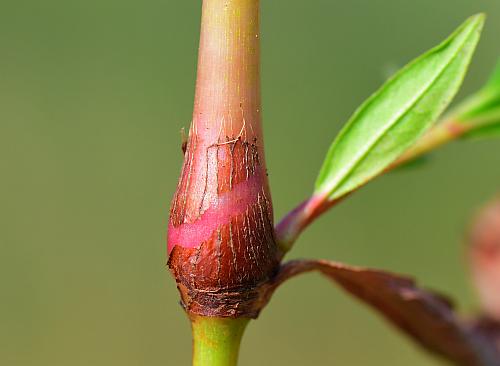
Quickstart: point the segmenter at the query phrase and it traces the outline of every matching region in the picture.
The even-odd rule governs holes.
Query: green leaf
[[[485,126],[476,130],[472,131],[468,134],[468,137],[475,138],[496,138],[500,137],[500,120],[497,124],[489,125],[490,126]]]
[[[500,91],[500,59],[497,63],[495,68],[487,84],[487,87],[496,89],[496,90]]]
[[[489,80],[481,90],[473,95],[464,102],[464,106],[460,108],[457,116],[457,120],[461,125],[465,126],[468,131],[461,137],[467,139],[472,138],[472,139],[495,138],[500,137],[500,61]]]
[[[406,66],[387,82],[357,110],[337,137],[331,146],[316,182],[315,195],[326,195],[329,200],[337,199],[362,185],[385,169],[419,138],[441,114],[451,101],[460,87],[478,41],[484,21],[484,15],[480,14],[468,19],[446,40]]]
[[[486,113],[480,117],[475,120],[476,126],[462,136],[462,138],[467,139],[475,139],[496,138],[500,138],[500,107],[490,113]]]

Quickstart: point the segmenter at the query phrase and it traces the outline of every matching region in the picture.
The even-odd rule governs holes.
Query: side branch
[[[366,185],[368,181],[356,189],[341,197],[333,201],[321,196],[314,195],[300,204],[282,219],[276,226],[276,239],[282,251],[285,253],[289,251],[303,230],[317,218],[322,214],[338,204],[346,198]],[[475,128],[470,124],[465,124],[454,118],[450,118],[439,123],[428,131],[417,143],[403,154],[398,159],[382,172],[379,176],[396,169],[450,142],[458,139]]]

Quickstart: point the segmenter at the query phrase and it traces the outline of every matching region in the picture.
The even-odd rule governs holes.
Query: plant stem
[[[257,139],[261,145],[262,136],[261,125],[260,68],[259,0],[203,0],[202,18],[195,101],[193,119],[193,128],[202,138],[210,144],[219,142],[226,137],[234,138],[243,133]]]
[[[184,165],[172,206],[168,234],[169,266],[177,281],[184,307],[190,316],[192,324],[194,366],[236,366],[240,341],[250,317],[256,316],[260,308],[255,289],[277,272],[278,263],[273,235],[272,211],[265,167],[261,121],[260,69],[259,0],[203,0],[197,76],[193,118],[186,147]]]
[[[237,364],[240,343],[245,329],[249,321],[249,318],[217,318],[211,317],[193,316],[191,319],[192,323],[193,345],[193,366],[236,366]]]

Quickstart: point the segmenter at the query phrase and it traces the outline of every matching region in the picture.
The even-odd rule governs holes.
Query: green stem
[[[242,336],[249,321],[248,317],[235,319],[227,318],[220,318],[196,316],[191,319],[192,323],[193,345],[193,366],[236,366],[237,364],[239,349]]]

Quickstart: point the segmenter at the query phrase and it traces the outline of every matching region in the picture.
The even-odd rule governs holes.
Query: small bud
[[[500,200],[496,200],[487,206],[479,213],[473,225],[470,238],[469,257],[471,265],[473,280],[477,289],[483,309],[487,316],[500,321]]]

